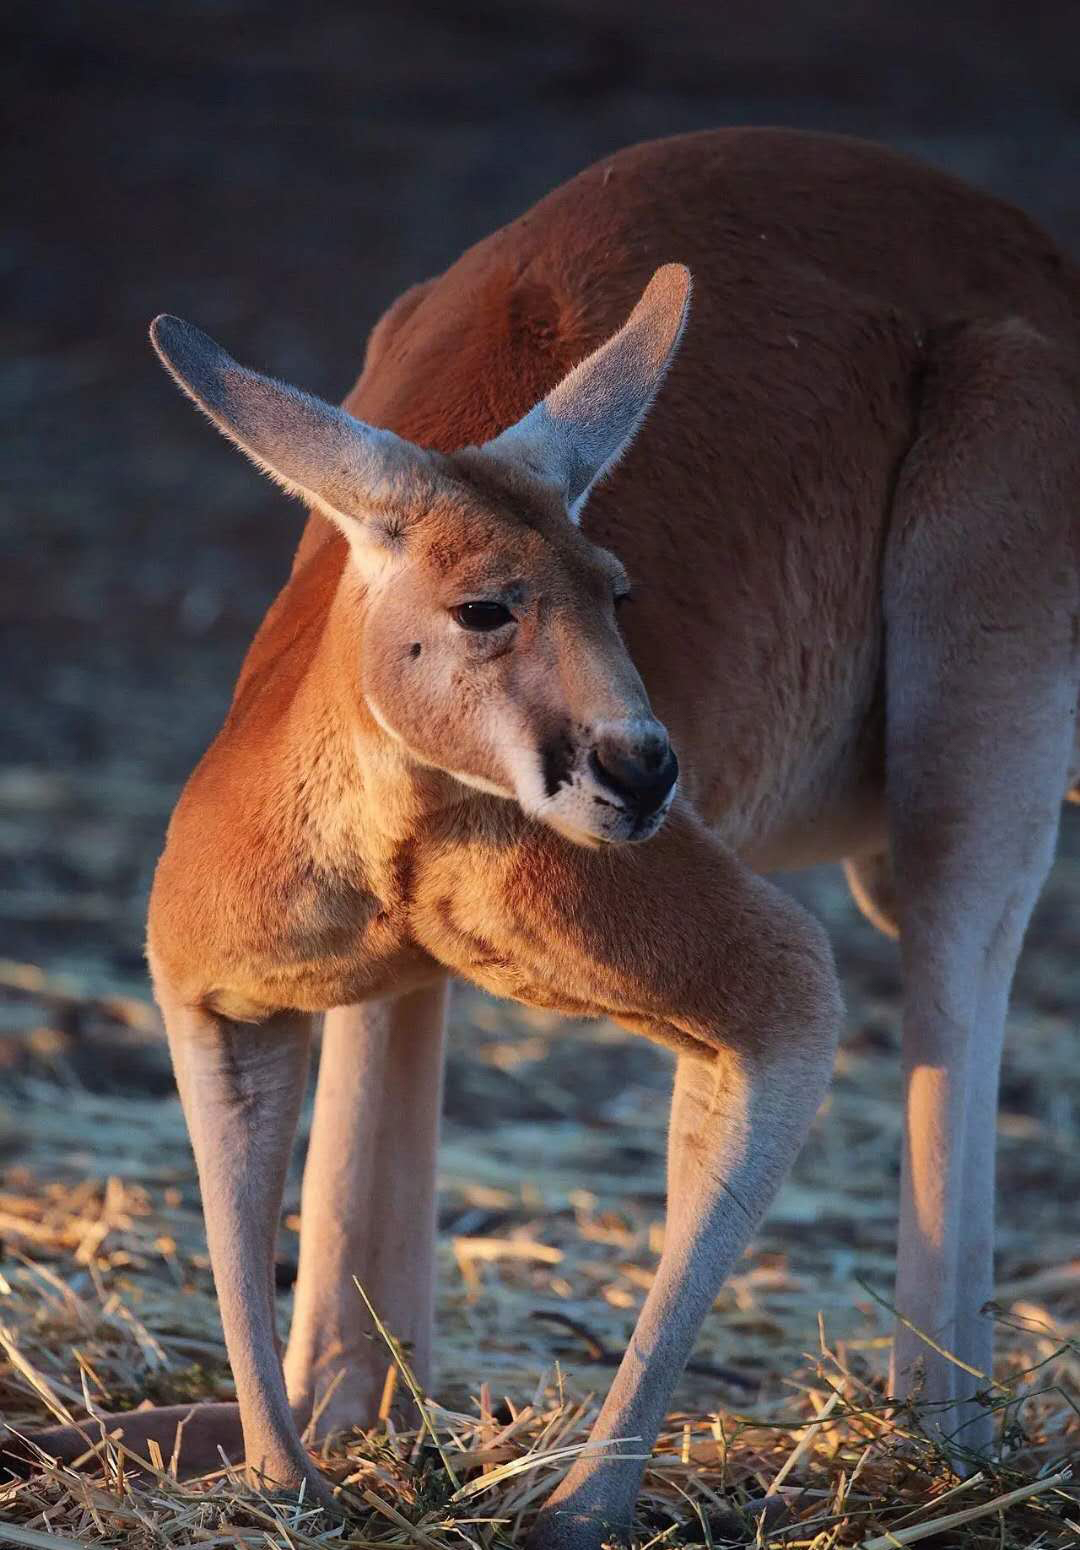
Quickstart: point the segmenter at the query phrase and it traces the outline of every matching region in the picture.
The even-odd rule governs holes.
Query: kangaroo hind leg
[[[447,981],[367,1004],[333,1009],[325,1020],[313,1127],[305,1170],[302,1202],[300,1259],[293,1318],[284,1366],[293,1412],[314,1420],[317,1436],[376,1422],[390,1356],[371,1324],[353,1279],[358,1277],[377,1312],[409,1350],[412,1367],[422,1386],[429,1384],[434,1296],[437,1145],[441,1104]]]
[[[284,1181],[307,1070],[309,1030],[307,1017],[278,1017],[259,1027],[238,1025],[175,997],[161,982],[156,987],[167,1029],[175,1074],[197,1164],[209,1248],[228,1352],[237,1384],[238,1402],[149,1407],[31,1434],[30,1442],[47,1454],[68,1463],[84,1455],[105,1430],[117,1432],[136,1458],[147,1458],[152,1443],[187,1476],[220,1467],[222,1453],[234,1463],[246,1457],[250,1469],[262,1480],[293,1487],[307,1479],[310,1493],[326,1501],[330,1497],[304,1451],[286,1397],[275,1318],[274,1253]],[[4,1454],[25,1470],[28,1451],[11,1442]]]
[[[235,1381],[248,1470],[260,1484],[292,1488],[305,1484],[309,1496],[328,1505],[332,1496],[304,1450],[286,1394],[275,1316],[273,1262],[285,1177],[308,1068],[310,1018],[283,1014],[257,1027],[241,1026],[200,1008],[183,1004],[159,983],[158,991],[197,1167],[209,1249],[229,1358]]]
[[[995,1136],[999,1064],[1013,972],[1028,920],[1051,862],[1075,735],[1077,575],[1072,527],[1080,502],[1074,430],[1076,399],[1051,345],[1019,323],[959,329],[940,346],[927,377],[920,432],[899,480],[885,574],[888,811],[905,981],[903,1048],[905,1118],[896,1299],[899,1315],[892,1374],[894,1392],[930,1401],[932,1423],[961,1449],[981,1450],[990,1441],[992,1413],[974,1397],[990,1388],[993,1329],[981,1311],[992,1291]]]

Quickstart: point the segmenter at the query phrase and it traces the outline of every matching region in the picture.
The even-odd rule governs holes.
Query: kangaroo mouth
[[[532,809],[533,815],[580,844],[610,844],[643,843],[661,828],[677,792],[679,764],[662,728],[652,722],[647,736],[615,738],[609,732],[602,738],[577,742],[564,732],[544,746],[539,752],[544,796]]]

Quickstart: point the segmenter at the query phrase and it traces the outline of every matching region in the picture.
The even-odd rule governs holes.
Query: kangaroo
[[[260,1481],[332,1499],[299,1433],[320,1406],[322,1431],[373,1422],[386,1366],[351,1278],[356,1274],[430,1378],[435,1166],[446,984],[456,974],[499,995],[578,1016],[605,1016],[674,1050],[666,1235],[657,1273],[593,1434],[653,1443],[701,1322],[800,1148],[828,1085],[842,1007],[823,930],[764,874],[826,860],[845,862],[858,901],[902,943],[905,1107],[891,1393],[924,1398],[944,1438],[966,1451],[989,1445],[993,1413],[975,1395],[990,1371],[995,1113],[1004,1017],[1021,940],[1054,851],[1061,804],[1077,776],[1080,273],[1022,213],[903,156],[847,138],[758,129],[704,133],[643,145],[606,158],[400,299],[374,328],[361,377],[342,410],[240,366],[194,326],[163,316],[152,325],[154,347],[179,385],[239,449],[311,510],[291,575],[251,646],[226,723],[179,799],[152,892],[147,950],[195,1154],[237,1404],[196,1408],[183,1436],[191,1468],[234,1446]],[[600,1448],[575,1461],[533,1530],[535,1550],[590,1550],[629,1524],[643,1465]],[[292,1331],[282,1360],[274,1325],[273,1256],[282,1189],[317,1013],[326,1013]],[[172,1442],[181,1408],[110,1419],[133,1445]],[[40,1439],[71,1456],[83,1440],[57,1431]]]

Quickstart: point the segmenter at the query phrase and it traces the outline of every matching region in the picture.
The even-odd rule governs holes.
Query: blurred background
[[[246,644],[285,573],[304,519],[189,410],[150,355],[145,325],[161,309],[192,317],[246,361],[337,399],[358,373],[367,332],[390,300],[599,156],[634,140],[727,123],[771,123],[862,134],[918,154],[1020,204],[1080,253],[1080,6],[958,0],[759,0],[661,5],[635,0],[532,0],[529,5],[370,0],[290,6],[257,0],[156,0],[142,4],[6,0],[0,53],[7,152],[3,242],[4,348],[0,425],[3,669],[0,799],[0,1128],[9,1244],[68,1253],[43,1190],[57,1177],[118,1178],[122,1196],[86,1195],[112,1224],[95,1241],[100,1270],[121,1276],[155,1259],[130,1222],[193,1205],[193,1185],[164,1056],[152,1036],[142,958],[144,901],[165,822],[180,785],[221,721]],[[590,1033],[467,996],[459,999],[450,1072],[443,1222],[457,1237],[545,1233],[549,1256],[450,1277],[468,1339],[524,1350],[521,1308],[506,1300],[478,1315],[482,1276],[497,1275],[532,1308],[598,1288],[613,1342],[621,1337],[641,1296],[662,1200],[664,1055],[606,1028]],[[889,1285],[898,1136],[896,953],[857,916],[835,872],[793,884],[832,927],[849,994],[850,1028],[831,1105],[714,1335],[729,1350],[740,1307],[779,1358],[815,1339],[814,1307],[876,1317],[852,1278],[857,1269]],[[1072,1255],[1079,1184],[1080,865],[1070,821],[1020,976],[1003,1114],[1006,1273],[1019,1276]],[[1054,1316],[1076,1314],[1070,1291]]]

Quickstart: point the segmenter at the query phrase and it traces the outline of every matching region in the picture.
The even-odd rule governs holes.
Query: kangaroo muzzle
[[[536,802],[525,809],[579,843],[638,843],[651,837],[663,823],[676,791],[679,767],[665,728],[651,717],[638,716],[622,721],[610,721],[567,729],[542,747],[539,763],[543,773],[543,796]]]
[[[678,777],[678,763],[665,729],[658,724],[643,733],[608,732],[600,737],[588,757],[588,769],[598,785],[606,788],[627,812],[632,812],[639,824],[650,820],[669,803]]]

